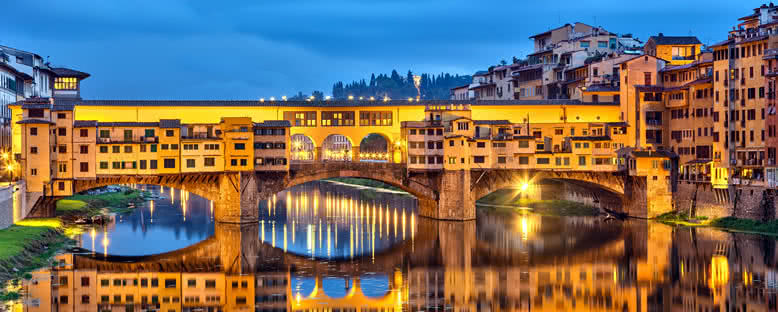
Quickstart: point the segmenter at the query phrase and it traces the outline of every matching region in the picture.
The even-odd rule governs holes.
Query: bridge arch
[[[353,154],[354,142],[349,136],[340,134],[330,134],[322,141],[320,151],[321,155],[320,158],[324,161],[351,161],[354,155]]]
[[[584,195],[599,201],[603,199],[609,206],[619,208],[625,201],[625,187],[623,177],[611,172],[587,172],[565,171],[515,170],[490,170],[488,171],[476,171],[471,175],[473,196],[474,200],[480,199],[496,191],[503,189],[516,189],[519,193],[523,192],[530,195],[534,192],[540,192],[541,186],[548,182],[566,184],[566,191],[578,195]]]
[[[396,151],[393,147],[392,141],[388,135],[378,132],[373,132],[362,137],[359,143],[359,160],[364,161],[394,162],[396,158],[394,154],[400,150]]]
[[[219,198],[219,179],[222,173],[200,173],[196,174],[179,174],[148,176],[144,175],[104,176],[98,176],[93,180],[76,180],[74,184],[74,192],[79,193],[93,189],[113,185],[145,184],[162,186],[182,190],[199,196],[209,200],[213,201]]]
[[[316,149],[317,145],[313,138],[307,135],[300,133],[296,133],[298,134],[293,134],[290,138],[291,144],[290,148],[291,160],[293,162],[309,162],[315,160]]]

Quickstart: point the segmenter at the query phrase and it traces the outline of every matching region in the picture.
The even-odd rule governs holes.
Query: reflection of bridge
[[[525,183],[537,184],[542,181],[553,181],[566,183],[590,192],[598,198],[607,197],[621,201],[624,211],[636,215],[645,215],[647,200],[645,177],[637,177],[608,172],[583,172],[534,169],[412,171],[407,169],[404,164],[343,162],[339,163],[301,164],[291,166],[289,171],[275,172],[194,173],[186,174],[150,176],[145,175],[99,176],[94,180],[76,180],[74,186],[76,192],[113,184],[153,184],[185,190],[214,201],[216,221],[233,223],[256,222],[258,218],[258,203],[285,189],[304,183],[323,179],[343,177],[356,177],[381,181],[409,192],[418,199],[420,216],[446,220],[470,220],[475,218],[475,200],[500,189],[516,187]]]
[[[589,218],[579,220],[513,214],[509,215],[487,215],[470,222],[448,222],[420,219],[416,237],[376,257],[374,261],[369,257],[338,261],[322,261],[283,253],[281,248],[273,248],[259,242],[255,225],[217,224],[215,237],[190,247],[165,254],[134,258],[104,257],[100,255],[78,255],[65,262],[69,264],[54,271],[55,276],[66,276],[70,282],[53,289],[76,299],[69,304],[82,304],[82,295],[92,296],[91,305],[102,305],[101,296],[108,296],[111,305],[127,304],[123,295],[138,292],[133,303],[137,305],[144,289],[131,283],[133,279],[159,278],[160,288],[147,288],[145,292],[162,291],[181,296],[182,306],[219,305],[230,307],[285,308],[289,311],[303,311],[321,307],[346,308],[362,311],[378,308],[396,311],[407,306],[428,307],[440,304],[458,307],[474,304],[521,306],[529,304],[541,311],[555,311],[555,298],[578,307],[587,307],[579,293],[574,299],[561,293],[557,287],[585,288],[587,298],[612,294],[613,305],[620,312],[623,304],[633,309],[640,304],[635,301],[649,294],[636,280],[636,263],[648,259],[643,231],[634,231],[635,224],[620,224],[602,225]],[[376,273],[389,279],[385,290],[373,297],[366,296],[361,280],[368,273]],[[323,277],[339,277],[344,279],[345,295],[323,290]],[[297,290],[292,283],[291,276],[313,279],[314,286]],[[130,281],[128,285],[119,287],[102,287],[98,282],[105,279],[114,284],[116,279]],[[84,276],[99,281],[73,291]],[[204,297],[212,293],[221,294],[221,300],[206,302]],[[537,303],[537,299],[550,300],[543,310]],[[204,287],[208,280],[215,280],[215,290]],[[161,288],[168,279],[175,281],[170,288]],[[166,309],[174,309],[175,301],[161,306]],[[193,302],[191,298],[197,295],[203,296],[199,303]],[[595,289],[601,289],[608,294],[598,295]],[[519,240],[521,246],[509,244]],[[635,245],[635,241],[644,241],[643,245]],[[248,281],[247,287],[241,285],[242,281]],[[587,279],[578,282],[582,275]]]
[[[589,224],[565,223],[564,219],[549,219],[542,222],[548,228],[542,231],[533,227],[541,224],[541,216],[523,216],[518,220],[501,216],[487,216],[481,220],[464,222],[442,221],[419,218],[416,234],[375,256],[360,256],[350,259],[321,260],[285,252],[282,246],[274,247],[260,240],[258,225],[217,223],[214,236],[199,243],[182,249],[162,254],[138,257],[128,257],[105,255],[91,252],[78,254],[74,257],[76,268],[123,272],[141,271],[180,272],[208,272],[219,271],[233,273],[265,272],[291,269],[297,272],[317,272],[332,276],[353,276],[373,272],[390,272],[405,265],[459,267],[466,266],[509,266],[522,263],[529,259],[535,264],[552,263],[561,257],[574,255],[583,262],[610,256],[616,259],[618,255],[591,249],[606,243],[625,239],[622,230],[618,225],[591,230]],[[520,247],[505,248],[505,242],[530,239],[522,236],[532,232],[536,239],[543,236],[543,247],[536,250],[528,243]],[[517,237],[489,237],[495,232],[516,233]],[[518,232],[511,228],[513,221],[529,225]],[[562,240],[561,237],[576,236],[576,241]],[[476,222],[480,223],[477,232]]]

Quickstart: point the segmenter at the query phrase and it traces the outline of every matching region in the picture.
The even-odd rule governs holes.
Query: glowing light
[[[264,98],[260,98],[260,102],[265,102],[265,99]]]
[[[287,101],[287,96],[283,95],[285,96],[283,96],[280,98],[284,101]]]
[[[370,96],[369,99],[370,101],[374,101],[376,99],[372,96]]]
[[[353,100],[354,98],[354,96],[353,95],[349,95],[348,98],[348,100]]]
[[[331,98],[331,96],[327,95],[329,96],[325,96],[325,100],[329,101]]]
[[[360,95],[359,100],[363,100],[365,98],[361,96]]]
[[[270,97],[270,101],[275,101],[275,97]]]
[[[527,182],[523,182],[521,185],[521,190],[522,192],[526,192],[527,191],[529,187],[529,183]]]

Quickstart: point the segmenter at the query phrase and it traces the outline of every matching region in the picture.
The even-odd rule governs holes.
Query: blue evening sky
[[[53,65],[70,67],[93,74],[82,86],[82,97],[89,99],[254,99],[320,90],[329,95],[334,81],[368,78],[371,72],[406,71],[469,74],[505,59],[530,53],[533,47],[529,36],[563,24],[578,21],[601,26],[612,32],[633,34],[644,41],[651,35],[662,32],[666,35],[696,35],[705,45],[726,39],[727,31],[762,2],[750,1],[707,1],[703,4],[695,1],[655,0],[648,2],[618,0],[581,1],[395,0],[226,0],[212,1],[190,0],[5,0],[0,11],[0,44],[34,52],[50,59]]]

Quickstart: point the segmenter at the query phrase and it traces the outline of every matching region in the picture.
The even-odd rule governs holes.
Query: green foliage
[[[20,299],[20,294],[17,292],[0,292],[0,302],[11,301]]]
[[[386,189],[394,191],[403,191],[403,190],[383,182],[369,179],[359,178],[334,178],[330,179],[327,179],[327,181],[332,181],[349,184],[370,187],[377,188]]]
[[[345,84],[341,81],[334,83],[332,94],[335,99],[344,99],[351,95],[357,98],[360,97],[368,98],[372,96],[378,100],[386,96],[393,99],[406,99],[410,97],[415,98],[419,93],[414,84],[413,78],[413,74],[410,70],[404,77],[398,74],[394,69],[390,75],[382,74],[372,74],[369,83],[364,79]],[[468,75],[453,75],[446,73],[442,73],[436,76],[431,74],[421,74],[420,89],[422,99],[449,99],[450,95],[450,89],[456,87],[468,84],[472,81],[472,77]]]
[[[57,229],[61,227],[61,223],[55,220],[47,219],[33,219],[29,221],[23,221],[9,227],[0,231],[0,261],[4,261],[22,253],[31,243],[40,241],[53,230]]]
[[[57,205],[59,210],[60,202],[65,200],[72,201],[80,201],[86,203],[90,209],[98,209],[106,207],[114,209],[125,209],[128,203],[136,201],[148,195],[147,193],[132,189],[128,189],[121,192],[112,192],[95,195],[76,194],[65,199],[58,201]]]
[[[577,202],[562,200],[533,200],[520,198],[520,194],[515,190],[509,189],[503,189],[494,192],[478,200],[477,204],[483,206],[501,208],[507,208],[512,209],[522,207],[530,208],[536,213],[545,215],[566,216],[595,216],[600,214],[599,208],[590,206]]]
[[[711,221],[711,225],[717,227],[734,230],[741,231],[755,232],[769,234],[778,234],[778,220],[774,220],[767,222],[762,222],[749,219],[743,219],[732,217],[726,217]]]
[[[56,202],[56,211],[62,213],[67,212],[82,211],[87,208],[87,203],[81,200],[61,199]]]

